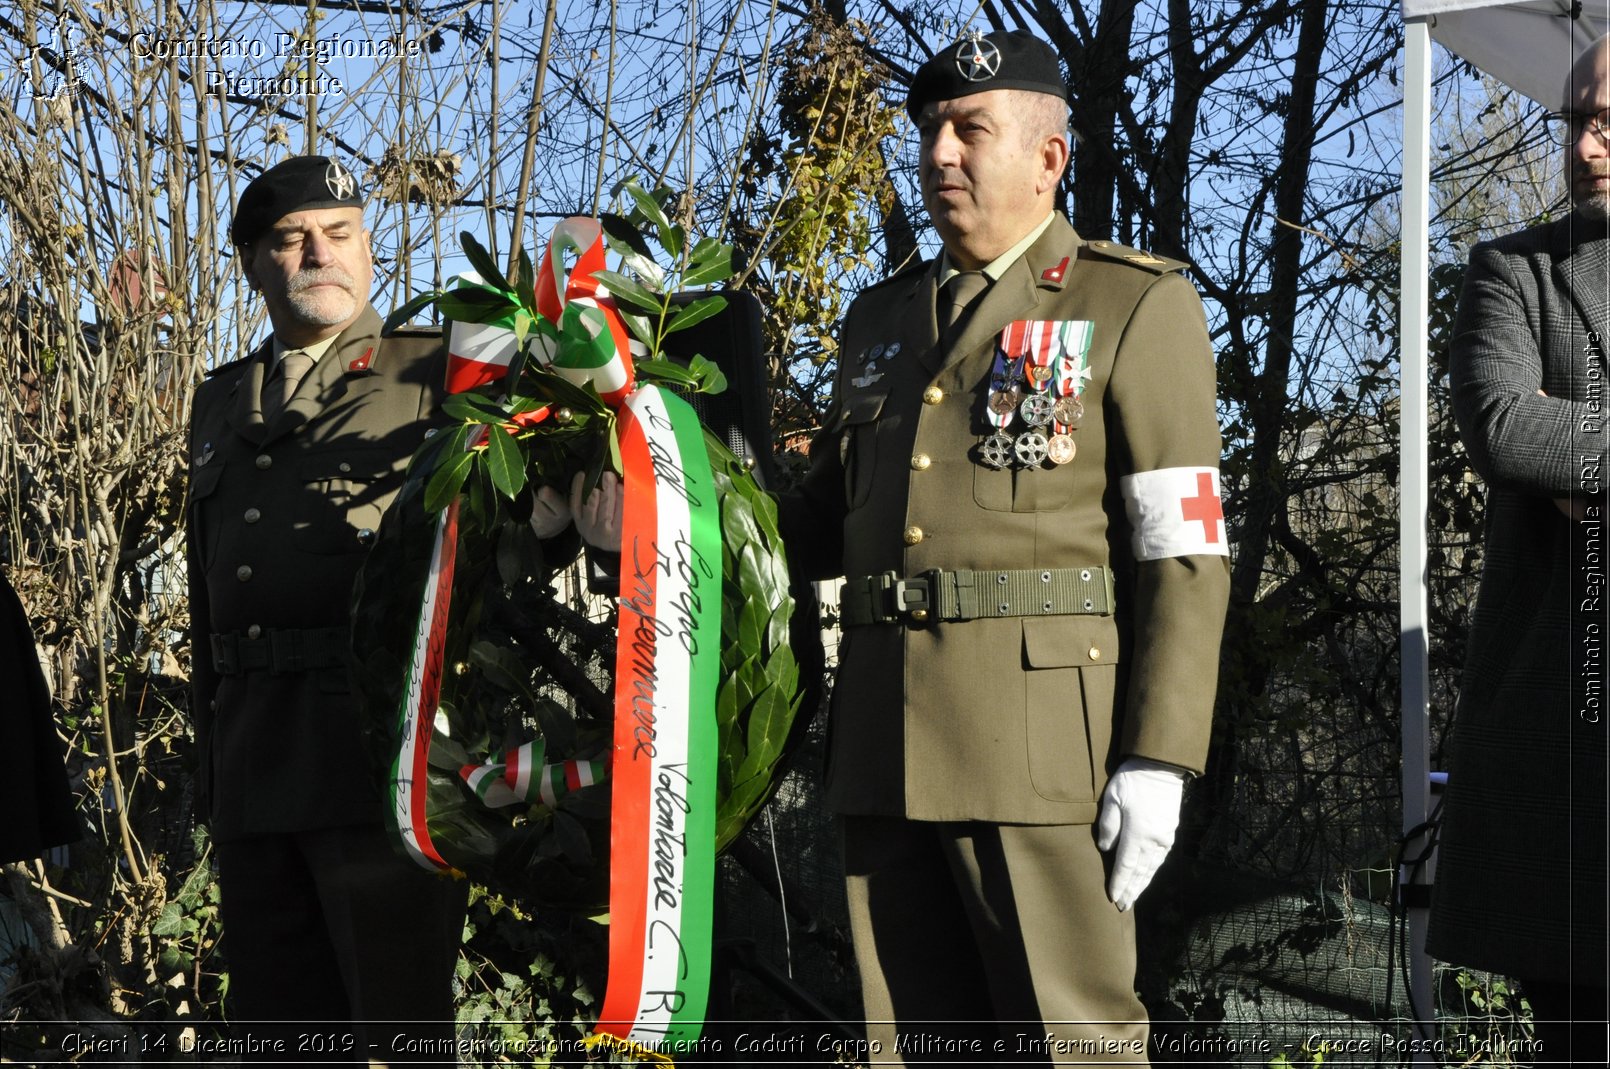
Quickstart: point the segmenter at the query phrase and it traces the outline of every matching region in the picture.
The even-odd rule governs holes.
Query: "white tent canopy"
[[[1562,83],[1575,56],[1610,27],[1610,0],[1400,0],[1405,23],[1403,175],[1400,335],[1401,341],[1401,425],[1400,565],[1404,831],[1420,828],[1428,814],[1429,772],[1426,561],[1428,389],[1427,343],[1429,211],[1430,39],[1524,95],[1552,109],[1560,107]],[[1424,951],[1427,911],[1423,899],[1406,894],[1409,905],[1411,992],[1416,1017],[1432,1017],[1430,962]],[[1429,882],[1429,870],[1422,868],[1403,874],[1419,883]],[[1409,843],[1404,856],[1413,856],[1423,848],[1424,835]]]

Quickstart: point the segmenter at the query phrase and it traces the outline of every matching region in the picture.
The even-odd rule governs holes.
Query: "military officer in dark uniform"
[[[827,795],[842,822],[852,926],[877,1064],[933,1060],[1146,1062],[1146,1016],[1135,995],[1133,904],[1172,845],[1184,782],[1205,760],[1229,576],[1219,485],[1213,362],[1200,301],[1175,262],[1102,241],[1084,242],[1054,209],[1054,192],[1070,158],[1066,90],[1054,53],[1030,33],[977,34],[945,48],[917,71],[906,106],[920,133],[922,196],[945,248],[938,260],[899,273],[858,297],[844,323],[834,410],[815,444],[804,490],[783,505],[790,550],[814,577],[843,576],[841,661],[831,717]]]
[[[320,155],[282,161],[254,180],[241,196],[230,230],[248,281],[266,304],[273,334],[248,356],[213,370],[196,392],[191,430],[188,533],[195,717],[202,793],[218,859],[231,999],[237,1020],[286,1022],[278,1031],[251,1026],[251,1037],[285,1044],[279,1058],[400,1062],[453,1035],[451,985],[468,892],[464,883],[424,872],[392,851],[364,753],[345,661],[353,579],[440,399],[445,362],[438,334],[421,331],[382,336],[380,318],[368,303],[373,262],[356,179],[339,163]],[[312,1022],[359,1022],[332,1028],[307,1028]]]

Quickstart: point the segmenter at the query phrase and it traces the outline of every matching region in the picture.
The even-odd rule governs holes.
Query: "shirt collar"
[[[306,354],[314,364],[330,349],[339,335],[332,336],[307,346],[300,347],[300,351]],[[276,335],[273,340],[273,367],[277,367],[286,352],[293,351],[299,348],[285,345]]]
[[[1056,216],[1053,209],[1040,224],[1030,231],[1017,243],[982,268],[982,272],[991,282],[998,281],[1005,273],[1043,234]],[[953,277],[964,272],[952,263],[946,251],[940,260],[939,284],[942,289]]]

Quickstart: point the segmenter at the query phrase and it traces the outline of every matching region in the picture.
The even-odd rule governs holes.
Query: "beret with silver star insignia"
[[[231,226],[230,235],[232,243],[238,247],[250,244],[286,215],[299,211],[346,207],[363,208],[364,197],[356,179],[351,172],[338,161],[322,155],[293,157],[273,166],[254,179],[241,195]]]
[[[911,84],[906,103],[907,113],[914,121],[925,105],[933,101],[948,100],[997,89],[1012,89],[1049,94],[1067,100],[1067,89],[1058,59],[1049,45],[1028,31],[1015,30],[1010,32],[973,33],[942,49],[919,68]]]

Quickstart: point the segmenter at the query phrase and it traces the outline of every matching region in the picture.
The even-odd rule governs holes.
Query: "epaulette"
[[[1162,257],[1150,252],[1122,245],[1107,240],[1094,240],[1086,243],[1084,248],[1094,255],[1119,262],[1158,274],[1187,270],[1190,265],[1183,261]]]
[[[414,337],[437,338],[441,336],[443,332],[442,327],[434,325],[422,325],[409,323],[398,326],[391,331],[383,333],[382,337],[388,338],[395,337],[399,338]]]
[[[870,292],[891,284],[909,279],[914,274],[919,274],[927,270],[930,265],[931,261],[924,259],[918,259],[906,265],[867,288],[863,293]]]

